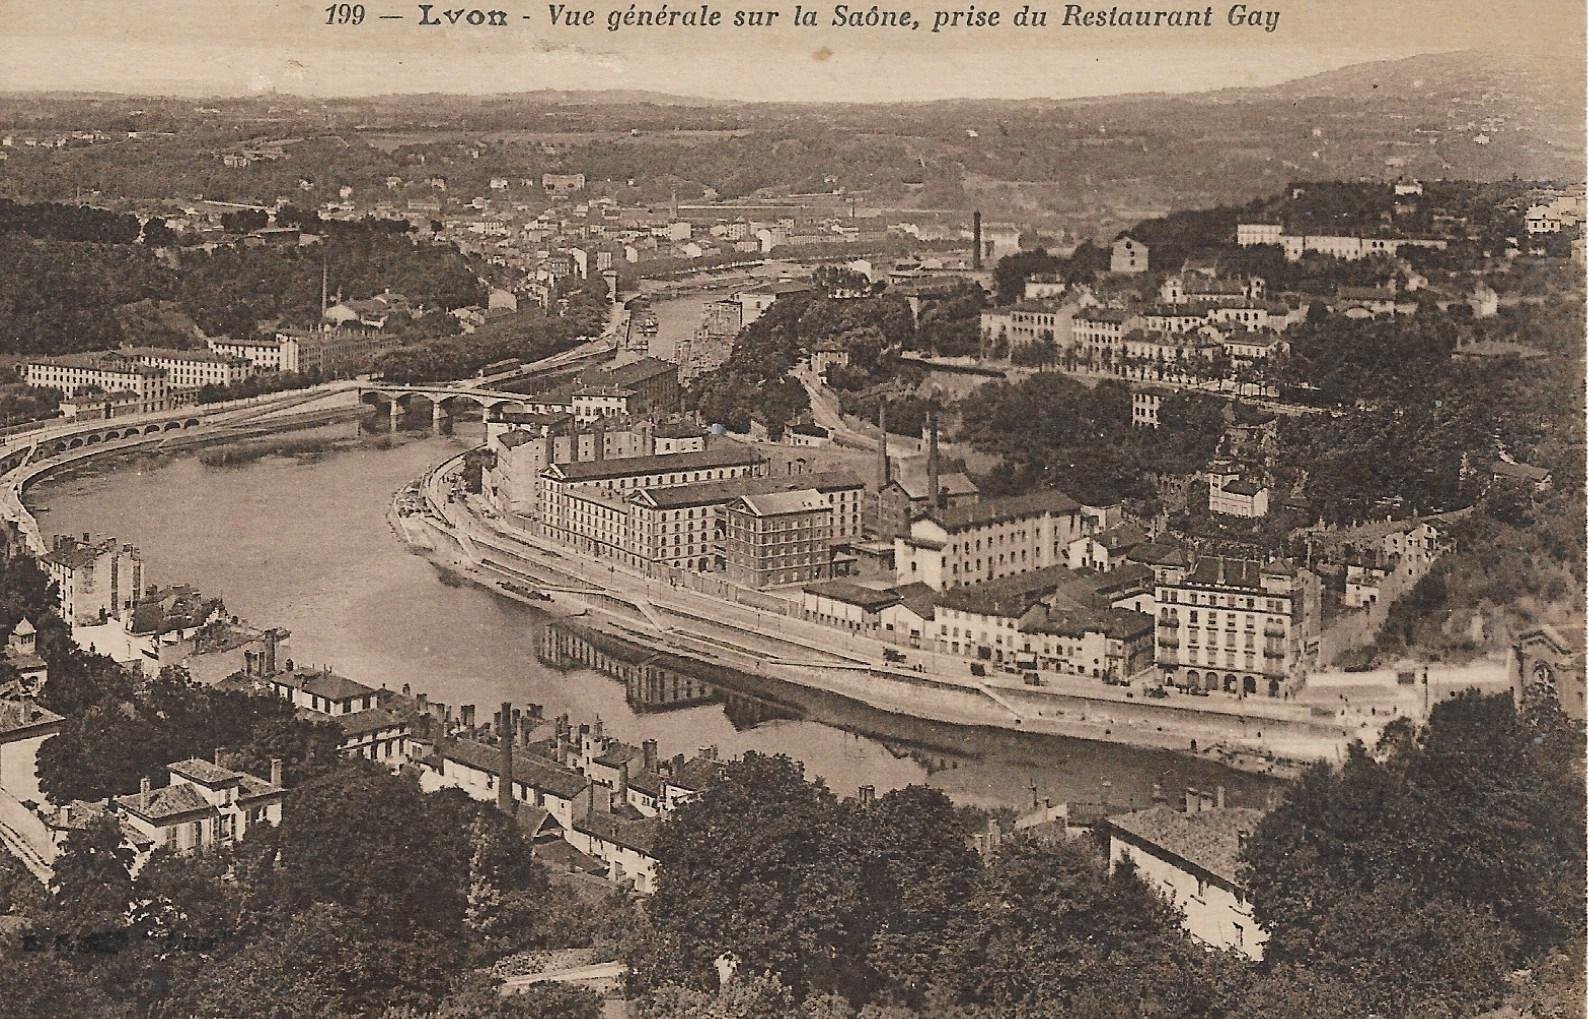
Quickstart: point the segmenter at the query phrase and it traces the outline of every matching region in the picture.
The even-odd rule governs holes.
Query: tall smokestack
[[[982,213],[978,210],[973,213],[973,248],[972,269],[978,271],[983,268]]]
[[[879,429],[880,433],[878,467],[878,490],[879,494],[887,485],[890,479],[887,452],[887,418],[886,401],[882,400],[879,407]]]
[[[941,504],[939,474],[938,426],[937,410],[928,410],[927,422],[928,430],[928,465],[929,509],[938,509]]]
[[[501,711],[498,720],[498,739],[500,754],[500,773],[498,777],[497,802],[498,808],[505,813],[514,813],[515,803],[512,790],[513,782],[513,712],[511,702],[504,701],[501,706]]]

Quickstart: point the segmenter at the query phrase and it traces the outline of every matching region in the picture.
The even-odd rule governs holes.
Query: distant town
[[[416,128],[383,108],[108,98],[0,102],[0,414],[0,844],[0,947],[15,1015],[752,1017],[1557,1015],[1581,994],[1583,866],[1583,285],[1588,188],[1581,179],[1487,171],[1519,124],[1489,92],[1484,109],[1354,169],[1249,182],[1239,194],[1086,215],[943,187],[942,124],[912,126],[915,157],[861,171],[847,142],[817,155],[708,108],[552,108],[544,131]],[[288,625],[234,613],[210,576],[173,577],[141,548],[162,522],[132,512],[109,533],[56,534],[38,493],[92,461],[107,484],[174,458],[213,471],[397,445],[415,435],[447,450],[381,503],[392,543],[433,582],[492,596],[451,639],[489,645],[509,628],[538,634],[534,670],[589,669],[616,678],[635,717],[603,718],[569,683],[476,705],[423,671],[369,674],[294,654]],[[1013,771],[1104,749],[1094,790],[1057,800],[1032,785],[976,790],[863,776],[841,788],[804,758],[660,736],[645,717],[724,703],[736,730],[809,723],[921,757],[942,733]],[[1471,174],[1444,173],[1410,147],[1462,144]],[[1290,128],[1321,149],[1335,140],[1320,118]],[[689,151],[728,169],[689,177]],[[999,124],[949,130],[962,147]],[[1518,139],[1519,166],[1549,162]],[[221,523],[185,541],[226,543]]]

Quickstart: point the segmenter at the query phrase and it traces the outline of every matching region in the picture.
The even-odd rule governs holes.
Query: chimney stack
[[[973,248],[972,269],[978,271],[983,268],[982,217],[982,213],[978,210],[973,212]]]
[[[513,742],[513,702],[502,700],[502,712],[497,723],[497,743],[502,753],[502,770],[497,777],[497,808],[504,814],[513,814]]]
[[[1198,812],[1200,805],[1200,796],[1197,790],[1193,787],[1187,786],[1185,790],[1184,803],[1184,812],[1188,814],[1193,814]]]
[[[1216,799],[1215,801],[1217,808],[1222,809],[1226,807],[1225,787],[1219,784],[1216,788]]]
[[[264,634],[264,654],[263,669],[266,676],[274,675],[276,671],[278,644],[281,637],[281,631],[275,628],[268,628]]]
[[[147,810],[150,806],[151,792],[151,782],[149,777],[145,776],[140,779],[139,805],[141,809]]]
[[[879,405],[879,430],[878,489],[879,495],[889,482],[889,468],[887,450],[887,404],[885,398]]]
[[[460,709],[462,725],[466,728],[473,729],[475,722],[475,705],[471,704],[464,704]]]
[[[871,785],[861,785],[858,789],[858,795],[859,801],[862,806],[869,806],[875,801],[875,788]]]
[[[283,760],[279,757],[270,759],[270,781],[272,785],[279,787],[283,787]]]
[[[215,747],[213,754],[213,762],[216,767],[223,767],[222,756],[222,749],[219,747]]]
[[[941,502],[939,472],[938,427],[937,411],[933,409],[928,411],[927,423],[928,429],[928,463],[929,509],[939,509]]]
[[[615,803],[620,806],[627,802],[628,785],[630,761],[625,760],[616,769],[614,796]]]
[[[1106,780],[1101,783],[1101,804],[1106,809],[1109,805],[1111,801],[1112,783]]]
[[[642,764],[644,772],[652,774],[657,773],[658,755],[658,742],[653,739],[642,740]]]

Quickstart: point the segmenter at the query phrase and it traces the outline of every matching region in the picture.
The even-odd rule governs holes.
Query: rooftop
[[[574,822],[575,830],[648,856],[652,853],[656,837],[662,822],[660,817],[632,819],[605,812],[595,811]]]
[[[0,737],[36,728],[60,724],[64,721],[63,717],[40,706],[30,699],[17,700],[13,699],[0,700]]]
[[[567,800],[572,800],[583,792],[589,781],[577,771],[539,759],[525,753],[515,753],[513,759],[513,778],[517,782]],[[499,746],[466,739],[446,739],[438,742],[436,754],[445,758],[494,775],[499,773],[501,761]]]
[[[946,609],[1011,618],[1017,617],[1073,581],[1077,575],[1066,566],[1056,565],[1024,573],[1009,575],[981,583],[951,588],[940,593],[935,604]]]
[[[749,512],[759,517],[776,516],[825,510],[829,508],[827,500],[817,491],[806,487],[797,490],[740,496],[735,505],[740,504]]]
[[[179,783],[150,791],[146,799],[142,793],[135,793],[117,797],[115,801],[119,808],[154,822],[159,822],[197,813],[215,813],[218,809],[206,799],[193,784]]]
[[[739,496],[810,490],[825,493],[841,490],[863,488],[863,481],[847,469],[808,474],[758,478],[740,478],[640,490],[633,498],[660,509],[670,509],[726,503]]]
[[[1257,809],[1225,807],[1186,813],[1162,805],[1145,810],[1116,816],[1108,820],[1109,827],[1148,849],[1157,848],[1178,859],[1237,888],[1241,887],[1239,855],[1242,847],[1242,836],[1254,830],[1264,813]]]
[[[171,773],[212,788],[238,783],[241,777],[240,773],[203,759],[193,758],[167,765],[167,770]]]
[[[953,472],[939,475],[938,481],[939,493],[950,496],[975,495],[979,494],[979,487],[963,472]],[[911,500],[923,500],[929,498],[929,478],[926,472],[902,472],[891,483],[898,486]]]
[[[571,481],[592,481],[610,478],[631,477],[654,473],[676,472],[730,467],[751,466],[761,462],[762,458],[752,450],[736,444],[716,446],[703,451],[618,458],[604,460],[554,464],[551,469],[564,479]]]
[[[374,693],[375,689],[335,673],[329,669],[317,670],[301,670],[272,677],[270,682],[275,685],[285,686],[334,701],[340,701]]]
[[[803,592],[857,606],[873,612],[898,603],[902,600],[898,591],[891,589],[879,589],[869,588],[846,580],[835,580],[805,585]]]
[[[931,511],[927,515],[951,532],[1048,513],[1059,514],[1073,513],[1079,510],[1080,504],[1063,493],[1053,490],[1044,491],[984,501]]]

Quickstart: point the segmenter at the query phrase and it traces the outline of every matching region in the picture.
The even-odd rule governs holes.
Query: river
[[[452,705],[474,703],[484,718],[502,701],[542,704],[548,716],[567,711],[576,722],[600,718],[624,740],[657,739],[663,757],[714,745],[725,758],[750,750],[789,754],[843,795],[866,783],[880,791],[925,781],[965,803],[1027,807],[1035,798],[1097,800],[1109,781],[1112,797],[1147,805],[1155,780],[1171,795],[1187,784],[1227,786],[1231,801],[1256,805],[1270,787],[1267,781],[1176,755],[1077,740],[1042,739],[1004,732],[971,732],[899,718],[835,697],[739,677],[708,676],[684,662],[617,680],[630,653],[613,656],[528,607],[457,579],[403,546],[384,519],[393,494],[431,465],[480,440],[479,423],[459,424],[457,434],[432,434],[427,416],[394,435],[383,416],[289,434],[347,440],[325,453],[262,457],[235,466],[207,467],[194,449],[101,457],[51,475],[26,494],[45,534],[91,532],[133,542],[142,549],[148,583],[192,583],[256,625],[284,626],[292,632],[287,654],[300,664],[326,665],[371,685],[399,688],[406,683]],[[712,689],[680,697],[678,683],[710,678]]]

